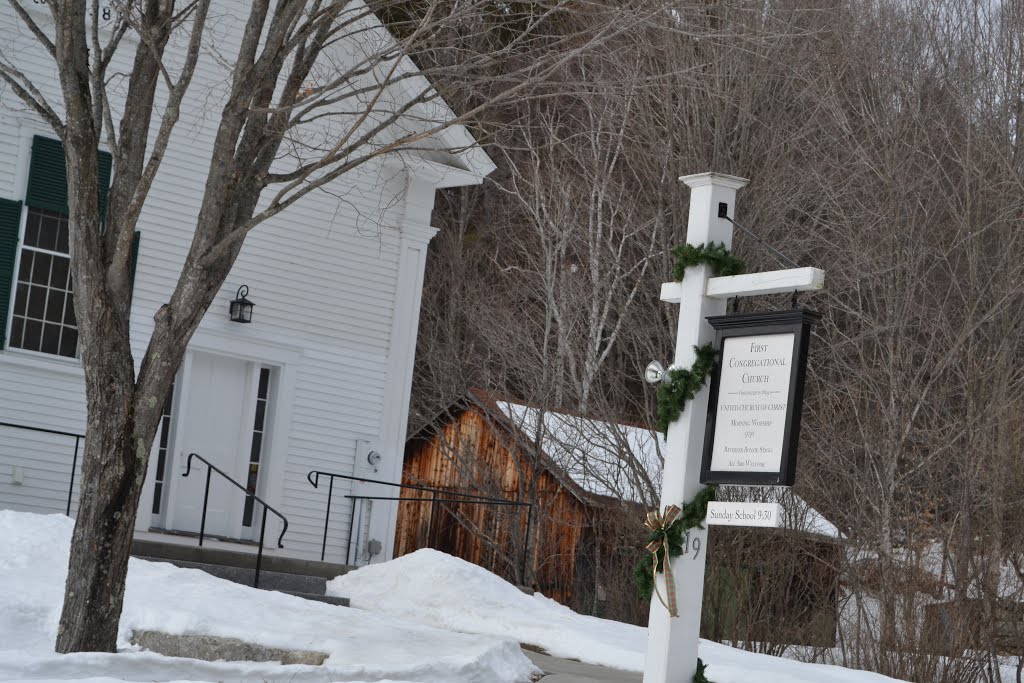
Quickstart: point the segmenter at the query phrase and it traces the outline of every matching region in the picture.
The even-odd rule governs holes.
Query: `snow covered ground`
[[[354,607],[362,606],[419,623],[462,632],[502,636],[545,649],[551,655],[627,670],[642,671],[647,641],[646,628],[581,615],[539,594],[530,596],[482,568],[433,550],[425,549],[385,563],[371,565],[335,579],[328,583],[328,594],[349,597]],[[814,665],[747,652],[708,641],[700,641],[700,656],[708,665],[707,676],[716,683],[747,683],[755,679],[775,683],[892,683],[895,679],[867,672],[826,665]]]
[[[116,681],[215,681],[318,682],[519,683],[539,673],[520,651],[518,642],[540,646],[554,655],[635,671],[642,671],[647,629],[577,614],[541,595],[527,595],[483,569],[435,551],[423,550],[387,563],[367,566],[330,582],[329,593],[352,598],[353,608],[339,607],[233,584],[193,570],[132,559],[119,638],[119,654],[54,655],[52,651],[61,606],[72,523],[67,517],[0,511],[0,677],[0,681],[71,681],[105,683]],[[132,630],[157,630],[169,633],[231,637],[268,646],[315,650],[330,654],[322,667],[244,662],[211,662],[167,657],[140,651],[129,643]],[[754,679],[780,683],[885,683],[893,680],[875,674],[758,655],[703,641],[700,647],[711,679],[717,683],[745,683]]]
[[[197,570],[181,569],[168,564],[131,560],[119,638],[119,654],[79,654],[59,656],[52,653],[62,601],[73,521],[61,515],[45,515],[0,511],[0,676],[0,681],[20,680],[161,681],[273,681],[301,683],[316,681],[410,681],[443,683],[528,682],[536,670],[513,640],[439,630],[384,614],[318,603],[276,592],[261,591],[215,578]],[[176,634],[198,634],[237,638],[268,646],[314,650],[330,654],[323,666],[281,665],[270,663],[207,662],[163,657],[148,652],[132,652],[130,638],[132,630],[156,630]]]

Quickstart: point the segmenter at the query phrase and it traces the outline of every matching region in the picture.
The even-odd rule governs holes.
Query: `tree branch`
[[[7,82],[18,97],[27,105],[39,114],[50,126],[59,137],[63,138],[64,132],[64,124],[46,101],[44,97],[19,70],[8,64],[0,62],[0,78]]]
[[[21,19],[35,36],[40,44],[47,50],[51,57],[56,58],[56,49],[54,44],[17,0],[7,0]]]

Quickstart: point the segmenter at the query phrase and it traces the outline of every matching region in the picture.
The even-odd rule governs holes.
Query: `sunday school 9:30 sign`
[[[737,314],[707,318],[716,331],[716,364],[713,376],[701,476],[703,483],[762,485],[792,485],[794,479],[810,327],[820,316],[810,311],[795,310],[773,313]]]

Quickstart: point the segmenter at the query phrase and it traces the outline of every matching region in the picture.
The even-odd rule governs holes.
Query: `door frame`
[[[252,383],[254,376],[258,382],[259,366],[271,367],[273,372],[272,408],[268,417],[269,439],[264,442],[261,460],[260,480],[257,486],[257,494],[271,505],[280,509],[283,495],[283,477],[289,454],[288,448],[297,370],[303,356],[302,347],[285,340],[270,339],[247,330],[241,331],[227,326],[232,324],[225,321],[221,329],[201,329],[195,333],[184,356],[180,373],[180,391],[176,391],[171,422],[172,437],[177,436],[182,426],[182,407],[189,401],[191,390],[190,384],[193,357],[196,352],[225,356],[255,364],[255,371],[248,374],[246,391],[247,399],[246,414],[252,416],[255,410],[256,387]],[[181,484],[181,469],[188,455],[175,445],[175,450],[168,453],[166,466],[173,475],[166,477],[164,489],[167,501],[162,520],[162,528],[174,528],[174,502]],[[274,515],[268,515],[266,539],[280,532],[280,520]],[[240,493],[236,525],[242,538],[250,537],[241,524],[243,498]],[[254,525],[250,527],[258,538],[258,520],[262,514],[258,504],[254,512]],[[251,425],[245,435],[247,443],[251,444]],[[245,449],[247,463],[249,449]],[[275,544],[268,544],[268,551]]]

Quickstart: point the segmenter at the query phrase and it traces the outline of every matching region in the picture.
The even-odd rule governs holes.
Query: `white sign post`
[[[766,359],[793,355],[794,337],[790,334],[775,334],[762,339],[755,336],[729,338],[723,353],[738,360],[722,377],[721,388],[736,407],[722,411],[737,421],[716,434],[715,446],[725,469],[750,467],[744,460],[764,462],[766,467],[774,466],[777,454],[783,452],[779,422],[754,414],[764,406],[747,410],[747,404],[781,404],[781,415],[786,416],[791,368]],[[695,362],[695,347],[714,341],[716,332],[706,318],[725,314],[727,297],[822,289],[825,273],[815,268],[805,268],[727,277],[712,277],[708,265],[688,266],[682,282],[662,285],[661,300],[680,305],[674,366],[688,368]],[[683,553],[670,561],[678,596],[678,618],[672,618],[657,596],[651,602],[644,683],[690,683],[696,671],[704,576],[707,529],[691,529],[684,539]],[[700,480],[708,412],[709,386],[704,387],[688,402],[679,419],[669,425],[663,473],[661,509],[673,504],[683,508],[703,488]],[[719,204],[725,204],[725,215],[735,219],[735,193],[749,182],[745,179],[711,172],[679,178],[692,189],[686,240],[695,247],[719,242],[732,249],[732,222],[720,217]],[[769,527],[780,524],[780,508],[756,504],[729,504],[725,507],[712,505],[719,523]],[[757,454],[731,452],[744,440],[748,443],[755,438],[759,442]],[[663,574],[656,579],[663,594],[665,589]]]
[[[672,618],[656,596],[651,602],[644,683],[691,683],[696,668],[706,553],[706,530],[692,529],[684,540],[684,554],[672,559],[671,565],[678,591],[679,618]],[[687,405],[680,418],[669,426],[663,474],[661,506],[676,505],[681,507],[701,490],[700,475],[708,401],[708,388],[704,387]],[[692,189],[686,239],[689,244],[700,246],[715,242],[732,248],[732,223],[718,216],[718,203],[726,203],[729,217],[735,218],[735,192],[747,184],[747,179],[712,173],[705,173],[680,178]],[[677,295],[680,308],[674,365],[689,368],[695,360],[694,348],[714,340],[714,331],[704,318],[725,314],[726,299],[705,296],[711,274],[708,265],[688,267],[684,278],[672,295]],[[656,580],[664,582],[660,574]],[[664,594],[664,583],[659,586]]]

